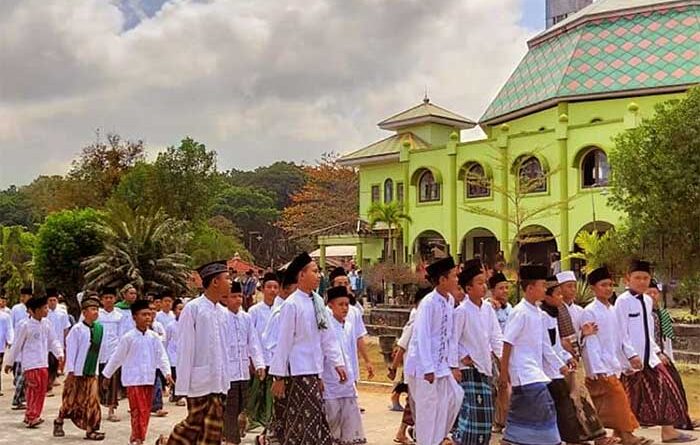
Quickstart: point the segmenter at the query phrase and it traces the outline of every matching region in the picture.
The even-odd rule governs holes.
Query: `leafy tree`
[[[412,219],[404,210],[402,204],[397,201],[392,201],[388,203],[376,202],[371,205],[368,210],[368,217],[370,226],[374,228],[378,223],[382,223],[387,226],[388,252],[388,258],[390,262],[394,262],[393,253],[395,249],[394,240],[395,230],[401,229],[402,224],[406,222],[410,223]]]
[[[228,181],[231,185],[245,187],[251,187],[269,192],[274,195],[276,209],[281,210],[291,204],[291,197],[300,190],[306,181],[306,175],[303,168],[291,162],[279,161],[267,166],[259,167],[252,171],[231,170],[227,174]]]
[[[221,192],[218,198],[218,202],[213,210],[213,214],[221,215],[232,221],[235,225],[243,230],[246,234],[255,230],[259,230],[264,226],[273,223],[279,216],[280,212],[276,210],[274,199],[267,193],[259,189],[249,187],[227,186]]]
[[[179,147],[170,147],[164,152],[159,153],[154,164],[148,191],[153,197],[153,208],[162,207],[168,215],[176,219],[191,221],[199,221],[209,216],[224,183],[216,169],[216,152],[207,150],[205,145],[190,138],[184,138]]]
[[[684,99],[665,102],[656,106],[654,116],[645,120],[637,127],[615,137],[615,147],[610,154],[612,188],[610,201],[615,208],[629,214],[628,226],[639,247],[638,253],[656,262],[657,271],[667,280],[697,276],[700,271],[700,118],[700,88],[696,87],[690,90]]]
[[[206,223],[201,223],[195,229],[194,234],[192,239],[187,247],[188,252],[191,257],[191,263],[194,267],[212,261],[231,258],[237,253],[246,261],[250,261],[251,257],[240,239],[230,234],[227,234],[220,230]]]
[[[72,167],[66,178],[79,182],[85,191],[90,193],[88,202],[94,207],[103,207],[115,188],[119,185],[121,179],[136,163],[144,158],[144,143],[140,140],[136,141],[124,140],[118,135],[109,132],[106,136],[106,142],[99,141],[83,148],[80,157],[72,162]]]
[[[16,225],[14,226],[0,226],[0,287],[6,290],[9,296],[12,301],[19,297],[19,290],[24,286],[32,283],[32,251],[35,241],[35,236],[31,233],[26,231],[24,227]]]
[[[32,208],[32,204],[26,192],[12,185],[6,189],[0,192],[0,226],[4,225],[8,226],[19,225],[30,228],[36,219]]]
[[[161,209],[156,211],[135,209],[124,203],[112,202],[106,213],[101,216],[98,222],[98,228],[105,241],[102,251],[84,260],[82,264],[86,271],[85,278],[87,287],[95,289],[105,286],[119,287],[132,283],[141,293],[151,290],[161,290],[168,288],[178,293],[184,292],[187,288],[191,270],[188,264],[191,259],[184,251],[187,244],[191,238],[186,222],[166,215]]]
[[[153,165],[141,160],[129,172],[122,177],[120,182],[114,191],[110,199],[112,201],[125,203],[129,205],[133,208],[142,207],[156,207],[155,183],[154,178],[154,169]]]
[[[77,181],[65,178],[59,175],[45,176],[43,175],[38,177],[31,183],[21,189],[28,197],[31,203],[33,211],[38,220],[45,218],[48,214],[66,209],[81,208],[88,207],[93,200],[92,194],[87,187],[81,187]]]
[[[355,169],[339,165],[336,161],[337,157],[332,154],[325,154],[317,165],[306,167],[307,182],[299,191],[292,196],[290,205],[284,209],[282,216],[278,224],[291,239],[311,238],[315,231],[357,223],[358,218],[358,201],[359,197],[358,180],[358,175]]]
[[[68,305],[72,312],[78,312],[78,306],[75,296],[83,287],[85,280],[80,264],[84,259],[101,251],[103,239],[97,225],[99,213],[93,209],[88,208],[80,210],[65,210],[49,215],[39,229],[34,251],[35,275],[48,287],[54,287],[65,293]]]

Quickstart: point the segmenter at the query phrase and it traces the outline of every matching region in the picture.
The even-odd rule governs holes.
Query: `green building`
[[[581,230],[605,231],[617,224],[622,216],[607,205],[606,192],[610,170],[607,159],[614,135],[638,125],[642,119],[652,114],[656,103],[683,96],[688,88],[700,82],[700,0],[599,0],[546,30],[528,41],[528,52],[478,122],[486,136],[485,140],[460,141],[460,130],[473,128],[478,123],[432,103],[428,99],[379,123],[379,127],[392,133],[386,138],[343,156],[340,163],[360,169],[360,217],[365,220],[371,202],[399,200],[413,221],[403,225],[394,257],[417,263],[419,259],[428,260],[440,251],[466,259],[477,254],[492,264],[500,250],[507,260],[516,255],[523,261],[547,263],[552,252],[561,252],[562,258],[575,249],[574,239]],[[344,235],[321,235],[318,240],[322,253],[330,245],[356,245],[358,260],[363,266],[386,257],[385,228],[379,225],[371,230],[356,230]],[[526,219],[521,216],[536,210],[543,211]],[[517,246],[525,234],[529,243]],[[525,183],[527,189],[513,190]]]

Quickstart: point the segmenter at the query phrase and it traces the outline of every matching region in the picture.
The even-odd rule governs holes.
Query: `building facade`
[[[574,239],[581,230],[603,231],[615,226],[622,216],[607,204],[606,194],[610,171],[607,155],[612,148],[614,136],[634,127],[653,114],[656,103],[683,97],[688,88],[700,83],[700,0],[599,0],[551,27],[529,41],[527,54],[478,122],[487,138],[474,141],[460,141],[460,130],[474,127],[477,123],[425,100],[416,106],[380,122],[379,127],[392,132],[387,138],[342,156],[341,163],[359,168],[361,219],[367,219],[367,211],[373,202],[401,201],[412,222],[403,225],[395,257],[417,264],[443,252],[465,259],[477,255],[492,263],[500,252],[507,260],[517,255],[521,261],[547,263],[555,251],[563,257],[575,250]],[[378,260],[387,255],[383,228],[379,224],[372,235],[319,236],[320,247],[348,242],[373,255],[358,255],[361,265]]]

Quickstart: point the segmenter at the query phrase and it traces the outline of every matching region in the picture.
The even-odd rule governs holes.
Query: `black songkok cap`
[[[131,304],[130,308],[132,315],[135,315],[138,311],[151,308],[150,307],[150,303],[149,301],[144,299],[140,299]]]
[[[89,297],[84,299],[81,301],[81,310],[84,309],[91,307],[98,307],[98,309],[101,305],[100,302],[97,298],[93,297]]]
[[[117,292],[115,288],[111,287],[104,287],[100,289],[99,296],[109,295],[113,295],[116,296],[117,294]]]
[[[25,287],[20,290],[20,294],[23,295],[33,295],[33,289],[30,287]]]
[[[497,272],[492,275],[492,277],[488,279],[489,288],[494,289],[499,283],[503,282],[507,282],[508,280],[504,274],[500,272]]]
[[[459,286],[464,287],[468,285],[472,279],[478,275],[483,273],[483,266],[480,259],[473,259],[464,263],[464,267],[458,276]]]
[[[640,260],[633,260],[630,265],[629,269],[629,273],[638,272],[646,272],[651,274],[651,265],[648,261]]]
[[[47,298],[54,297],[58,297],[59,293],[57,289],[55,288],[47,288],[46,290],[46,294]]]
[[[587,281],[589,285],[594,285],[603,280],[608,279],[612,279],[612,275],[610,273],[607,267],[603,266],[592,271],[587,275]]]
[[[414,304],[418,304],[421,300],[431,292],[432,292],[432,288],[430,287],[420,287],[416,292],[414,296]]]
[[[548,276],[548,267],[541,265],[526,265],[520,267],[519,276],[521,280],[547,280]]]
[[[332,283],[335,278],[339,276],[347,276],[347,274],[344,268],[339,266],[335,268],[330,272],[329,277],[329,282],[331,282]]]
[[[27,308],[32,310],[36,310],[43,306],[48,304],[48,298],[46,297],[31,297],[26,303]]]
[[[173,298],[174,296],[174,292],[170,289],[165,289],[160,293],[162,298],[164,298],[168,297]]]
[[[434,281],[438,280],[440,276],[448,272],[456,267],[454,260],[451,256],[447,256],[447,257],[439,259],[428,266],[426,269],[427,274],[430,279]]]
[[[264,284],[269,281],[274,281],[278,283],[279,285],[280,281],[280,280],[277,274],[270,272],[264,274],[262,282],[264,286]]]
[[[225,260],[221,260],[205,264],[196,269],[202,280],[206,279],[208,277],[217,275],[224,272],[228,272],[227,264]]]
[[[236,281],[233,281],[231,287],[231,293],[242,293],[242,286],[240,282]]]
[[[560,286],[560,284],[556,276],[550,276],[545,280],[547,281],[546,286],[548,290],[550,290]]]
[[[343,297],[348,297],[349,299],[349,295],[346,287],[344,286],[336,286],[329,289],[328,288],[327,295],[327,299],[329,302],[335,299]]]
[[[287,268],[286,275],[288,275],[287,279],[289,280],[294,279],[293,283],[297,282],[298,275],[301,271],[305,267],[313,261],[307,252],[303,252],[294,258]]]

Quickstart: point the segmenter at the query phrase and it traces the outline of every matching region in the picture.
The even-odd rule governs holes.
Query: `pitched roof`
[[[473,121],[432,103],[426,97],[423,102],[409,109],[394,115],[378,123],[379,128],[390,130],[395,130],[422,123],[438,123],[451,126],[462,129],[472,128],[477,124]]]
[[[365,147],[345,155],[338,160],[342,164],[349,165],[370,158],[398,157],[404,141],[410,141],[412,149],[426,149],[430,147],[424,140],[410,132],[395,134]]]
[[[667,0],[600,0],[529,41],[529,51],[481,118],[481,123],[494,123],[530,113],[553,105],[559,100],[570,100],[610,96],[627,96],[647,92],[681,90],[700,81],[700,0],[671,1]]]

